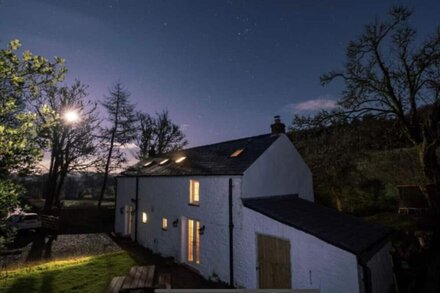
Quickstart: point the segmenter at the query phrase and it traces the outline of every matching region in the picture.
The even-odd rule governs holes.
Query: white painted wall
[[[388,293],[393,285],[393,270],[390,252],[391,252],[392,247],[390,242],[389,242],[384,246],[367,262],[367,266],[370,270],[371,274],[372,293]]]
[[[291,246],[292,281],[294,288],[319,288],[323,292],[359,292],[359,281],[356,256],[329,244],[313,236],[276,221],[242,206],[241,197],[248,197],[292,194],[296,194],[305,199],[313,201],[312,174],[286,135],[281,135],[251,167],[241,176],[233,176],[234,258],[235,285],[250,288],[258,288],[258,283],[256,267],[257,263],[256,233],[263,234],[290,240]],[[138,243],[164,256],[170,256],[181,262],[186,262],[186,219],[191,218],[200,221],[205,227],[204,235],[200,236],[201,264],[192,266],[208,279],[214,275],[225,282],[229,282],[229,243],[228,200],[229,176],[184,176],[180,177],[139,177],[138,241]],[[120,233],[124,231],[125,215],[120,213],[120,208],[126,205],[134,205],[132,201],[136,196],[136,179],[132,177],[117,177],[117,195],[115,215],[115,232]],[[379,268],[383,265],[381,256],[376,256],[370,262],[374,282],[380,286],[388,280],[388,271],[383,275]],[[196,207],[189,205],[189,179],[200,180],[200,206]],[[162,217],[168,218],[168,231],[162,231]],[[142,212],[147,212],[148,220],[146,224],[142,223]],[[173,222],[179,220],[177,227],[173,227]]]
[[[234,253],[236,262],[235,269],[235,279],[236,285],[248,288],[258,288],[257,261],[257,250],[256,233],[268,235],[284,239],[289,240],[291,245],[291,260],[292,282],[293,288],[313,289],[320,289],[322,293],[354,293],[359,292],[359,288],[357,264],[356,256],[348,252],[331,245],[311,235],[278,222],[272,219],[245,207],[241,207],[243,216],[240,221],[236,221],[235,226],[235,230],[236,240],[234,249]]]
[[[282,134],[245,172],[243,176],[243,188],[242,193],[244,197],[270,196],[275,195],[297,194],[302,198],[310,201],[314,201],[312,173],[292,143],[286,135]]]
[[[205,225],[205,232],[200,237],[200,252],[201,264],[192,266],[207,278],[216,275],[225,282],[229,280],[228,192],[230,176],[197,176],[195,177],[139,177],[138,241],[140,244],[164,256],[172,256],[178,261],[186,261],[186,226],[185,219],[190,218],[201,221],[201,225]],[[134,191],[135,179],[129,178],[118,178],[118,197],[116,210],[128,201],[127,197]],[[189,183],[190,179],[200,180],[200,205],[196,207],[189,205]],[[167,232],[162,230],[162,217],[167,217],[169,227]],[[116,224],[115,228],[117,232],[124,227],[117,222],[122,220],[116,211]],[[147,212],[148,220],[146,224],[142,223],[142,212]],[[173,227],[172,222],[179,218],[178,227]],[[241,182],[240,177],[234,176],[234,182]],[[239,190],[234,190],[234,194],[239,194]],[[239,183],[234,185],[239,188]]]

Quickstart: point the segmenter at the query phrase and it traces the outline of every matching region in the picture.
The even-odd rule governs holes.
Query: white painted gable
[[[292,143],[286,135],[282,134],[244,173],[243,182],[242,197],[252,197],[293,194],[297,194],[302,198],[314,202],[312,173]]]

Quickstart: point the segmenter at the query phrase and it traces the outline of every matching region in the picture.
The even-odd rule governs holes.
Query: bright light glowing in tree
[[[80,118],[77,112],[73,110],[70,110],[64,113],[64,120],[68,123],[74,123],[78,122]]]

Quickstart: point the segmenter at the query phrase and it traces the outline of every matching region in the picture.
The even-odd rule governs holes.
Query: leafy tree
[[[440,118],[440,27],[433,35],[422,42],[418,42],[416,30],[408,23],[412,13],[409,9],[402,7],[396,7],[390,10],[389,19],[382,21],[377,20],[366,27],[363,33],[357,40],[351,41],[347,49],[347,60],[343,70],[332,71],[322,76],[321,81],[324,85],[336,79],[342,79],[345,83],[345,89],[339,102],[340,110],[338,114],[353,118],[369,115],[384,117],[391,117],[397,120],[400,130],[412,144],[418,149],[420,161],[423,167],[423,184],[440,183],[440,167],[436,153],[439,144]]]
[[[135,124],[136,118],[133,104],[131,104],[129,100],[130,94],[123,86],[120,82],[116,82],[110,90],[109,88],[109,94],[102,103],[102,105],[106,110],[108,115],[107,119],[111,126],[102,129],[102,140],[106,156],[103,171],[104,177],[98,203],[98,207],[100,207],[103,199],[107,184],[108,176],[110,171],[121,167],[121,165],[125,160],[124,152],[122,152],[120,148],[135,140]]]
[[[24,111],[26,97],[38,93],[41,87],[50,84],[55,84],[63,79],[66,70],[62,65],[64,61],[60,58],[55,58],[55,62],[50,62],[41,56],[33,55],[28,51],[24,51],[20,57],[17,53],[22,44],[17,40],[12,40],[6,49],[0,50],[0,229],[4,229],[4,217],[18,206],[18,200],[23,191],[21,187],[14,183],[8,178],[13,174],[28,172],[41,157],[41,152],[38,147],[36,139],[37,129],[35,122],[36,114]],[[0,249],[4,244],[11,234],[7,233],[0,237]],[[41,108],[41,113],[47,113],[47,108]]]
[[[97,135],[96,130],[99,126],[99,121],[97,115],[97,104],[87,99],[88,98],[87,87],[78,81],[71,86],[57,87],[51,86],[44,89],[41,94],[36,97],[30,102],[34,107],[38,115],[39,121],[42,126],[39,135],[43,146],[50,155],[50,160],[45,193],[46,198],[45,205],[45,211],[51,211],[53,203],[59,203],[61,193],[67,174],[73,171],[83,171],[96,166],[97,146]],[[42,114],[38,109],[45,105],[51,110],[52,115],[48,116]],[[68,113],[77,115],[78,121],[69,121],[65,118]],[[50,127],[43,126],[50,124]]]
[[[152,117],[148,114],[142,113],[137,113],[138,125],[138,133],[136,139],[136,143],[139,148],[139,151],[137,155],[138,159],[145,159],[151,154],[161,154],[181,149],[188,143],[183,132],[182,132],[178,124],[173,123],[169,117],[168,111],[164,111],[161,113],[156,113],[156,117]]]

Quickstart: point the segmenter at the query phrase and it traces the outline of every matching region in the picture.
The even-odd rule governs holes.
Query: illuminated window
[[[188,250],[188,262],[195,262],[196,264],[200,264],[200,236],[198,230],[199,232],[200,226],[200,222],[195,220],[189,219],[188,220],[188,244],[187,242]]]
[[[199,181],[195,180],[190,180],[190,196],[189,203],[193,205],[199,205],[199,192],[200,186]]]
[[[142,223],[147,223],[148,219],[147,213],[145,212],[143,212],[142,215]]]
[[[164,230],[168,230],[168,222],[167,218],[162,218],[162,229]]]
[[[167,159],[165,159],[159,163],[161,164],[159,165],[162,165],[169,161],[168,157]]]
[[[179,163],[180,163],[186,159],[186,157],[181,157],[179,158],[174,162]]]
[[[150,161],[146,163],[145,162],[144,167],[146,167],[152,164],[153,162],[154,161]]]
[[[235,151],[230,155],[231,158],[236,157],[237,157],[245,150],[243,149],[239,149]]]

